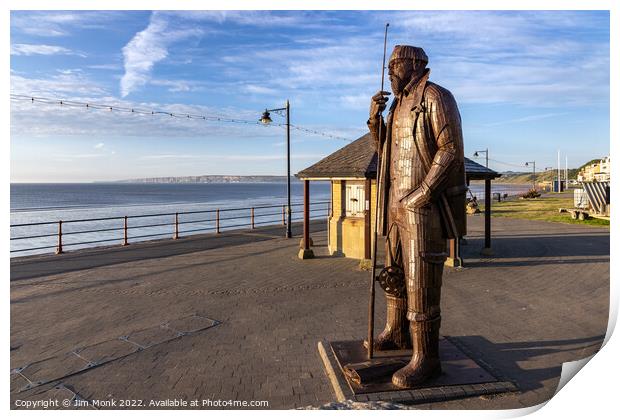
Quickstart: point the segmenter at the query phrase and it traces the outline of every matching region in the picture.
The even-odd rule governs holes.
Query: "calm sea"
[[[220,208],[220,230],[248,227],[250,222],[250,207],[255,207],[255,226],[278,224],[282,222],[282,206],[286,204],[286,183],[176,184],[127,184],[123,183],[49,184],[11,184],[11,225],[47,222],[55,223],[30,226],[11,227],[11,257],[54,252],[57,240],[58,220],[63,220],[63,242],[65,250],[122,243],[124,219],[72,222],[68,220],[107,218],[130,216],[128,223],[130,241],[134,242],[171,237],[174,231],[174,213],[195,212],[179,215],[180,235],[213,232],[215,228],[215,210]],[[327,213],[327,202],[330,197],[330,185],[326,182],[311,182],[311,218],[324,218]],[[302,220],[303,183],[293,182],[291,186],[293,221]],[[527,190],[527,186],[494,184],[493,191],[512,195]],[[472,193],[482,199],[483,185],[471,185]],[[36,238],[14,239],[26,236],[40,236]],[[77,233],[91,230],[99,230],[95,232]],[[134,218],[146,215],[156,216]]]
[[[11,225],[46,222],[56,222],[51,224],[11,227],[11,238],[30,236],[41,236],[37,238],[11,239],[11,257],[54,252],[57,239],[58,220],[63,220],[63,246],[67,250],[122,243],[124,219],[120,219],[77,222],[67,222],[71,220],[121,217],[128,216],[129,236],[133,242],[171,237],[174,231],[174,213],[195,212],[179,215],[180,234],[195,234],[215,231],[215,210],[220,208],[220,230],[248,227],[250,222],[250,207],[255,207],[255,226],[282,223],[282,206],[286,204],[286,183],[169,184],[84,183],[80,184],[11,184]],[[313,182],[310,187],[311,199],[311,214],[313,218],[325,217],[330,196],[329,182]],[[293,181],[291,185],[292,221],[302,220],[303,183]],[[75,233],[88,230],[99,230],[99,232]],[[153,215],[157,216],[134,218],[134,216]]]

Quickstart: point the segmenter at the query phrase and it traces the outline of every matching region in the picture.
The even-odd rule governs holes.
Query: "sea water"
[[[216,209],[220,210],[220,231],[250,227],[250,208],[255,206],[254,215],[255,226],[282,224],[282,208],[287,202],[287,183],[263,183],[181,184],[78,183],[72,184],[11,184],[11,225],[50,222],[42,225],[11,227],[11,237],[40,236],[33,238],[11,240],[11,257],[54,252],[57,241],[58,221],[62,219],[63,248],[67,250],[123,243],[124,216],[128,216],[129,236],[133,242],[173,237],[175,213],[179,213],[180,235],[214,232],[216,227]],[[328,182],[312,182],[310,186],[311,218],[325,218],[327,214],[327,203],[330,198],[330,186]],[[303,215],[303,183],[291,182],[292,221],[300,221]],[[119,219],[74,222],[74,220],[109,218]],[[41,248],[22,252],[19,249]],[[76,233],[91,230],[99,232]]]

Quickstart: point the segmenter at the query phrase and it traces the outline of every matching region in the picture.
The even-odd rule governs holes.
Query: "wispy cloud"
[[[71,70],[57,70],[55,74],[48,75],[47,77],[28,77],[16,72],[11,72],[10,84],[12,93],[33,95],[38,96],[47,96],[64,95],[66,100],[68,95],[74,98],[85,97],[91,98],[108,96],[109,94],[105,88],[79,71]]]
[[[121,94],[124,98],[133,90],[147,83],[150,77],[151,71],[155,63],[162,60],[167,57],[168,52],[165,46],[166,42],[161,35],[167,27],[166,21],[152,19],[147,28],[141,32],[137,33],[134,37],[123,49],[125,73],[121,80]]]
[[[370,101],[368,94],[359,94],[355,95],[344,95],[340,97],[342,104],[347,107],[353,109],[365,109],[369,108]]]
[[[245,155],[241,154],[228,154],[224,155],[220,154],[199,155],[189,154],[163,154],[159,155],[145,155],[138,158],[140,160],[184,160],[189,159],[227,161],[252,162],[269,161],[283,161],[283,155],[281,154],[266,155],[256,154],[249,154]],[[324,157],[322,154],[292,154],[291,159],[316,159]]]
[[[130,136],[140,138],[175,138],[182,137],[212,140],[225,138],[252,139],[281,135],[283,128],[259,125],[229,124],[199,119],[173,118],[163,115],[146,115],[121,112],[112,112],[100,109],[61,106],[57,103],[32,103],[28,101],[11,101],[11,134],[16,135],[26,135],[30,137],[59,136],[87,136],[99,138],[107,138],[117,136]],[[79,73],[57,74],[51,80],[31,79],[12,73],[11,78],[11,91],[15,93],[73,101],[96,103],[129,108],[153,110],[173,113],[229,117],[248,120],[257,120],[260,111],[240,108],[223,107],[217,108],[179,103],[167,104],[151,102],[139,102],[124,100],[112,96],[101,86]],[[106,141],[103,149],[108,150]]]
[[[431,58],[432,79],[452,90],[460,103],[504,103],[531,106],[573,105],[604,102],[608,84],[608,42],[597,43],[597,49],[579,37],[584,21],[578,14],[538,12],[449,11],[425,12],[388,12],[366,15],[362,12],[351,13],[377,20],[393,22],[392,43],[409,43],[413,40],[426,48]],[[381,31],[363,32],[354,26],[348,26],[344,19],[333,25],[336,14],[315,15],[310,19],[302,12],[202,12],[186,11],[180,12],[157,12],[145,32],[159,39],[159,34],[168,31],[157,26],[160,21],[172,25],[193,28],[198,21],[215,32],[218,24],[229,23],[251,27],[277,28],[306,23],[317,29],[331,31],[335,36],[318,38],[315,34],[291,36],[292,42],[283,43],[266,36],[255,48],[247,45],[231,46],[221,58],[210,58],[209,66],[218,60],[222,63],[224,80],[253,81],[230,86],[239,94],[274,96],[286,91],[290,98],[295,95],[296,104],[314,102],[320,98],[326,108],[335,109],[342,106],[358,112],[367,107],[368,98],[378,89]],[[149,75],[159,58],[169,60],[164,40],[153,44],[162,48],[145,48],[156,58],[141,61],[144,71],[130,72],[126,79],[135,80],[125,92],[145,83],[156,83]],[[585,22],[588,28],[604,38],[605,30],[594,29],[603,22],[596,18]],[[169,79],[170,91],[186,91],[187,86]],[[576,34],[568,37],[548,37],[547,30]],[[336,95],[323,95],[327,91],[337,91]],[[198,54],[194,59],[196,66],[201,59]],[[581,61],[577,57],[589,57]]]
[[[117,24],[126,14],[125,12],[105,11],[49,11],[12,11],[10,22],[12,31],[40,37],[58,37],[69,36],[75,28],[85,29],[106,28],[109,22],[113,21]]]
[[[76,52],[64,47],[54,45],[36,44],[11,44],[10,54],[18,56],[47,55],[77,55],[83,57],[87,57],[82,53]]]
[[[428,50],[433,78],[452,90],[459,102],[476,104],[485,103],[504,103],[539,107],[593,104],[602,104],[608,101],[609,79],[609,17],[602,14],[586,14],[582,12],[544,12],[517,11],[507,12],[485,11],[414,11],[388,15],[394,18],[394,43],[409,43],[411,39]],[[386,14],[377,14],[376,19],[386,18]]]
[[[179,29],[171,28],[164,14],[154,12],[151,16],[149,24],[147,28],[137,33],[122,50],[124,61],[125,73],[120,81],[121,96],[125,97],[135,90],[149,82],[154,65],[168,57],[168,48],[171,44],[190,37],[200,36],[203,32],[200,28]]]
[[[76,160],[95,159],[105,157],[110,155],[102,153],[77,153],[75,154],[58,154],[52,155],[52,159],[56,161],[63,162],[72,162]]]
[[[121,64],[94,64],[92,65],[85,66],[88,68],[98,70],[120,70],[124,68]]]
[[[182,80],[172,80],[152,79],[149,83],[156,86],[161,86],[168,87],[168,92],[187,92],[199,89],[198,85],[201,83]]]
[[[218,24],[229,23],[240,25],[258,27],[293,27],[297,29],[304,28],[321,28],[334,20],[328,16],[315,12],[296,11],[296,13],[292,13],[276,11],[232,11],[220,10],[218,11],[172,11],[160,12],[170,17],[174,17],[186,20],[195,21],[213,22]]]
[[[512,124],[516,124],[520,123],[536,121],[552,118],[563,116],[569,114],[566,112],[562,112],[560,113],[547,113],[530,115],[518,118],[508,120],[500,121],[484,124],[484,126],[489,127]]]
[[[391,44],[415,43],[425,48],[430,57],[431,78],[451,90],[461,104],[508,104],[542,107],[607,103],[609,87],[609,43],[608,22],[604,16],[588,17],[577,12],[519,12],[459,11],[419,12],[376,12],[369,21],[392,22]],[[324,24],[323,28],[335,34],[332,38],[321,38],[321,42],[297,42],[284,44],[266,39],[260,48],[233,48],[221,60],[229,66],[225,70],[232,77],[254,80],[252,84],[267,92],[294,92],[298,99],[310,103],[320,100],[323,106],[335,109],[343,106],[352,110],[362,110],[368,107],[368,99],[378,88],[382,38],[380,31],[360,32],[342,25],[330,27]],[[239,91],[248,92],[252,87],[243,86]],[[593,45],[591,35],[599,38]],[[567,35],[550,36],[554,32]]]
[[[105,146],[105,144],[101,142],[99,143],[98,143],[93,147],[96,149],[103,149]]]
[[[246,92],[251,94],[270,95],[274,95],[280,93],[275,89],[263,86],[252,84],[247,84],[243,86],[242,90]]]
[[[159,11],[153,13],[147,28],[137,34],[123,49],[125,61],[125,74],[121,81],[121,93],[123,97],[147,84],[164,85],[151,75],[159,62],[179,64],[190,62],[195,66],[212,66],[218,62],[222,64],[223,83],[232,78],[238,81],[233,87],[239,94],[265,95],[276,96],[286,90],[301,92],[309,87],[314,88],[324,85],[335,86],[341,83],[349,87],[373,80],[375,76],[365,71],[375,65],[369,59],[370,53],[364,44],[366,40],[364,36],[337,38],[303,36],[299,43],[296,36],[290,38],[290,42],[274,41],[268,36],[256,45],[230,45],[217,56],[211,56],[202,49],[190,53],[188,48],[175,49],[174,54],[170,54],[172,43],[192,37],[199,37],[208,32],[203,28],[208,28],[209,33],[222,33],[221,24],[232,24],[247,27],[250,32],[270,31],[274,28],[293,28],[307,30],[334,31],[329,25],[338,20],[338,31],[348,32],[349,27],[344,19],[335,19],[333,14],[325,14],[321,12],[225,11]],[[168,85],[177,84],[175,91],[185,91],[186,87],[180,82],[168,79]],[[239,81],[255,79],[261,82],[244,83]],[[172,31],[171,28],[185,28],[180,31]]]
[[[147,155],[141,156],[137,159],[144,160],[158,160],[179,159],[202,159],[205,157],[203,156],[188,154],[160,154],[158,155]]]

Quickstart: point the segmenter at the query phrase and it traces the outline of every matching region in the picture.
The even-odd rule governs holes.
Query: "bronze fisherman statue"
[[[410,363],[393,374],[392,381],[395,386],[408,387],[419,385],[441,373],[438,347],[441,318],[440,301],[443,267],[447,254],[447,239],[457,239],[465,235],[465,180],[463,144],[460,115],[454,98],[449,91],[429,81],[428,58],[422,48],[397,44],[390,56],[388,70],[394,99],[385,122],[381,116],[388,100],[389,92],[380,91],[372,97],[368,125],[376,143],[380,161],[379,175],[379,232],[386,236],[386,256],[385,267],[378,277],[386,290],[387,308],[387,324],[374,343],[374,350],[412,349],[413,354]]]

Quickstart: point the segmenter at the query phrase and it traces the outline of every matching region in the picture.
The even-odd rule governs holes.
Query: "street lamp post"
[[[479,155],[479,153],[484,153],[485,155],[485,165],[488,169],[489,165],[488,164],[488,148],[484,150],[475,151],[473,156],[476,157],[480,156]]]
[[[291,188],[290,165],[290,102],[287,100],[284,108],[269,109],[265,109],[264,113],[259,121],[266,125],[272,122],[270,116],[270,112],[279,112],[284,111],[286,114],[286,146],[287,168],[287,209],[286,238],[292,238],[291,223]]]
[[[532,164],[533,166],[533,170],[534,180],[533,178],[534,189],[536,186],[536,172],[535,161],[528,161],[530,162],[525,162],[525,165],[526,167],[530,165],[528,164]]]

